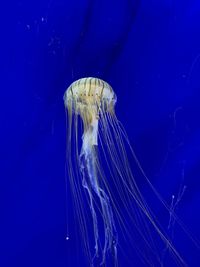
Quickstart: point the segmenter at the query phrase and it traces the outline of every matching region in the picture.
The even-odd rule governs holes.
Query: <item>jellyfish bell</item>
[[[65,93],[64,98],[64,103],[66,108],[72,112],[79,115],[82,119],[84,124],[84,138],[82,139],[89,141],[88,138],[90,139],[91,145],[97,145],[98,139],[97,137],[98,133],[98,124],[99,116],[100,112],[108,112],[113,115],[114,111],[114,107],[116,102],[116,96],[111,86],[103,80],[95,78],[82,78],[72,83]],[[92,130],[93,134],[89,134]]]
[[[155,234],[172,256],[177,266],[186,266],[185,262],[173,245],[170,239],[160,226],[155,215],[153,213],[137,185],[127,154],[126,149],[129,149],[140,170],[153,191],[160,201],[166,205],[145,174],[138,161],[131,146],[124,128],[118,120],[115,114],[115,106],[117,99],[116,95],[111,86],[106,82],[97,78],[88,77],[80,79],[72,83],[67,89],[64,95],[64,103],[67,114],[67,154],[66,158],[67,166],[67,179],[69,182],[73,200],[76,217],[79,222],[80,228],[80,233],[90,266],[103,266],[107,263],[107,258],[111,257],[113,264],[108,266],[118,266],[118,257],[117,253],[118,243],[118,230],[124,235],[127,242],[132,243],[135,236],[135,240],[142,239],[137,245],[133,244],[141,261],[145,262],[145,266],[155,266],[156,263],[163,267],[163,251],[159,252],[158,247],[154,238]],[[90,209],[90,219],[85,213],[85,198]],[[91,224],[93,229],[93,240],[94,246],[91,247]],[[79,118],[83,124],[83,131],[79,126]],[[82,142],[79,146],[79,137],[82,136]],[[174,213],[172,218],[177,218]],[[96,264],[96,258],[100,260]]]
[[[69,86],[64,95],[64,104],[67,109],[72,103],[74,106],[74,112],[81,115],[82,117],[86,110],[92,117],[96,115],[97,117],[99,112],[99,108],[105,111],[112,112],[114,111],[114,107],[116,102],[116,96],[111,86],[106,82],[100,79],[94,78],[83,78],[74,82]]]

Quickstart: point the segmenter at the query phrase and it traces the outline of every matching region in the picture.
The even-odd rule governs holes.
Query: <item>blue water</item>
[[[1,227],[0,246],[0,267],[66,267],[85,266],[80,240],[71,224],[72,239],[66,241],[67,219],[66,214],[65,167],[66,139],[65,134],[66,127],[63,94],[70,83],[79,78],[90,76],[102,78],[111,84],[118,97],[116,112],[126,129],[135,151],[150,180],[169,204],[173,193],[176,197],[182,184],[186,189],[178,205],[177,214],[197,239],[200,239],[200,164],[200,104],[200,5],[198,0],[168,1],[164,0],[108,1],[66,1],[60,0],[38,1],[28,1],[20,0],[7,6],[3,17],[3,32],[1,46],[1,62],[2,66],[1,93],[1,196],[0,223]],[[174,242],[190,267],[200,267],[200,253],[196,247],[175,224],[174,231]],[[153,200],[151,204],[165,228],[168,223],[168,215],[158,208]],[[138,261],[123,264],[123,255],[119,267],[144,266]],[[145,191],[148,199],[148,188],[139,183],[140,187]],[[122,249],[130,253],[128,245]]]

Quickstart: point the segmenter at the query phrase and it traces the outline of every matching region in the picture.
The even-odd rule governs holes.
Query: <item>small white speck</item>
[[[69,239],[68,235],[66,238],[67,242]]]
[[[41,17],[41,22],[46,23],[47,21],[47,17]]]

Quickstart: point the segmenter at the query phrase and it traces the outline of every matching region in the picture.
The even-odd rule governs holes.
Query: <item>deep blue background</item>
[[[150,179],[166,201],[170,203],[171,195],[177,193],[181,183],[185,184],[187,188],[177,211],[178,215],[192,231],[195,237],[200,238],[200,109],[200,3],[196,0],[137,0],[83,1],[46,0],[6,2],[6,8],[1,25],[3,29],[1,40],[1,63],[2,67],[1,92],[1,205],[0,267],[47,267],[75,266],[73,249],[81,244],[75,240],[66,241],[65,151],[66,146],[65,129],[65,113],[63,103],[63,93],[70,83],[76,79],[87,76],[98,77],[110,82],[118,97],[116,111],[119,118],[125,126],[136,153]],[[175,229],[175,241],[191,267],[200,266],[200,253],[190,242],[186,242],[181,232]]]

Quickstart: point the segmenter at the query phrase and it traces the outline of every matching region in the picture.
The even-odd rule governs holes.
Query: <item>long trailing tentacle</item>
[[[93,193],[97,196],[100,202],[101,208],[101,213],[104,226],[104,246],[102,252],[102,256],[101,265],[105,264],[106,255],[109,250],[113,250],[113,254],[114,258],[115,266],[117,266],[117,234],[113,214],[109,198],[106,193],[101,187],[98,181],[97,166],[97,154],[95,148],[97,137],[98,131],[97,126],[98,128],[98,123],[97,118],[94,122],[89,125],[87,125],[87,129],[85,129],[82,139],[83,139],[83,143],[80,156],[80,166],[82,171],[83,179],[83,186],[87,191],[89,196],[90,202],[90,206],[93,222],[93,227],[95,242],[95,252],[94,259],[98,254],[99,232],[96,212],[94,206],[94,198]]]

